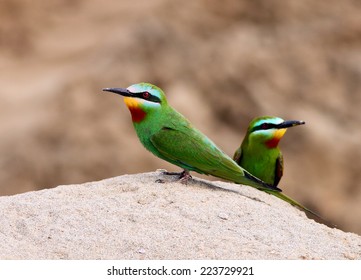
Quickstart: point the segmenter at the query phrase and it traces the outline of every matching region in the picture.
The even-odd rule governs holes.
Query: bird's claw
[[[181,172],[169,172],[165,170],[162,170],[162,174],[164,175],[168,175],[173,176],[177,175],[179,179],[180,183],[185,184],[187,185],[189,180],[193,178],[192,177],[189,172],[188,170],[184,170]],[[162,179],[159,179],[155,182],[161,183]]]
[[[182,171],[179,177],[180,183],[183,184],[187,185],[189,180],[193,178],[192,177],[189,172],[188,170],[184,170],[183,173]]]

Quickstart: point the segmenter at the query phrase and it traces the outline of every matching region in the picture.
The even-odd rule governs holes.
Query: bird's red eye
[[[144,99],[148,99],[150,96],[149,92],[143,92],[142,95]]]
[[[268,129],[268,124],[267,123],[263,123],[261,126],[262,129]]]

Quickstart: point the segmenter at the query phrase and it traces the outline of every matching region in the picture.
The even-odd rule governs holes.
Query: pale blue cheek
[[[142,102],[140,106],[141,107],[143,111],[145,111],[148,116],[148,117],[152,115],[154,117],[160,115],[162,111],[161,109],[161,105],[158,103],[148,101],[144,100],[142,100]]]
[[[142,104],[144,107],[153,109],[154,110],[161,109],[161,104],[156,102],[152,102],[144,100]]]
[[[274,129],[271,129],[267,130],[262,130],[253,132],[250,136],[250,141],[258,141],[258,142],[262,140],[264,141],[272,139],[274,134],[275,134],[276,130]]]

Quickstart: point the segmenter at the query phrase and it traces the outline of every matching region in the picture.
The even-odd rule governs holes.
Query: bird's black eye
[[[148,92],[144,92],[143,91],[142,96],[144,99],[149,99],[150,95],[150,93]]]

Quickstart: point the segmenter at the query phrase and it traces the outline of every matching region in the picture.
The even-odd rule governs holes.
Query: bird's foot
[[[188,170],[184,170],[183,173],[182,171],[179,177],[180,183],[185,184],[187,185],[189,180],[193,178],[192,177],[189,172]]]
[[[183,172],[185,171],[181,172],[174,172],[162,171],[163,176],[164,175],[168,175],[172,176],[177,175],[181,177]]]
[[[170,175],[172,176],[177,175],[179,178],[180,183],[185,184],[187,184],[190,179],[192,179],[192,177],[189,172],[188,170],[184,170],[181,172],[173,172],[163,171],[162,174],[165,175]]]

